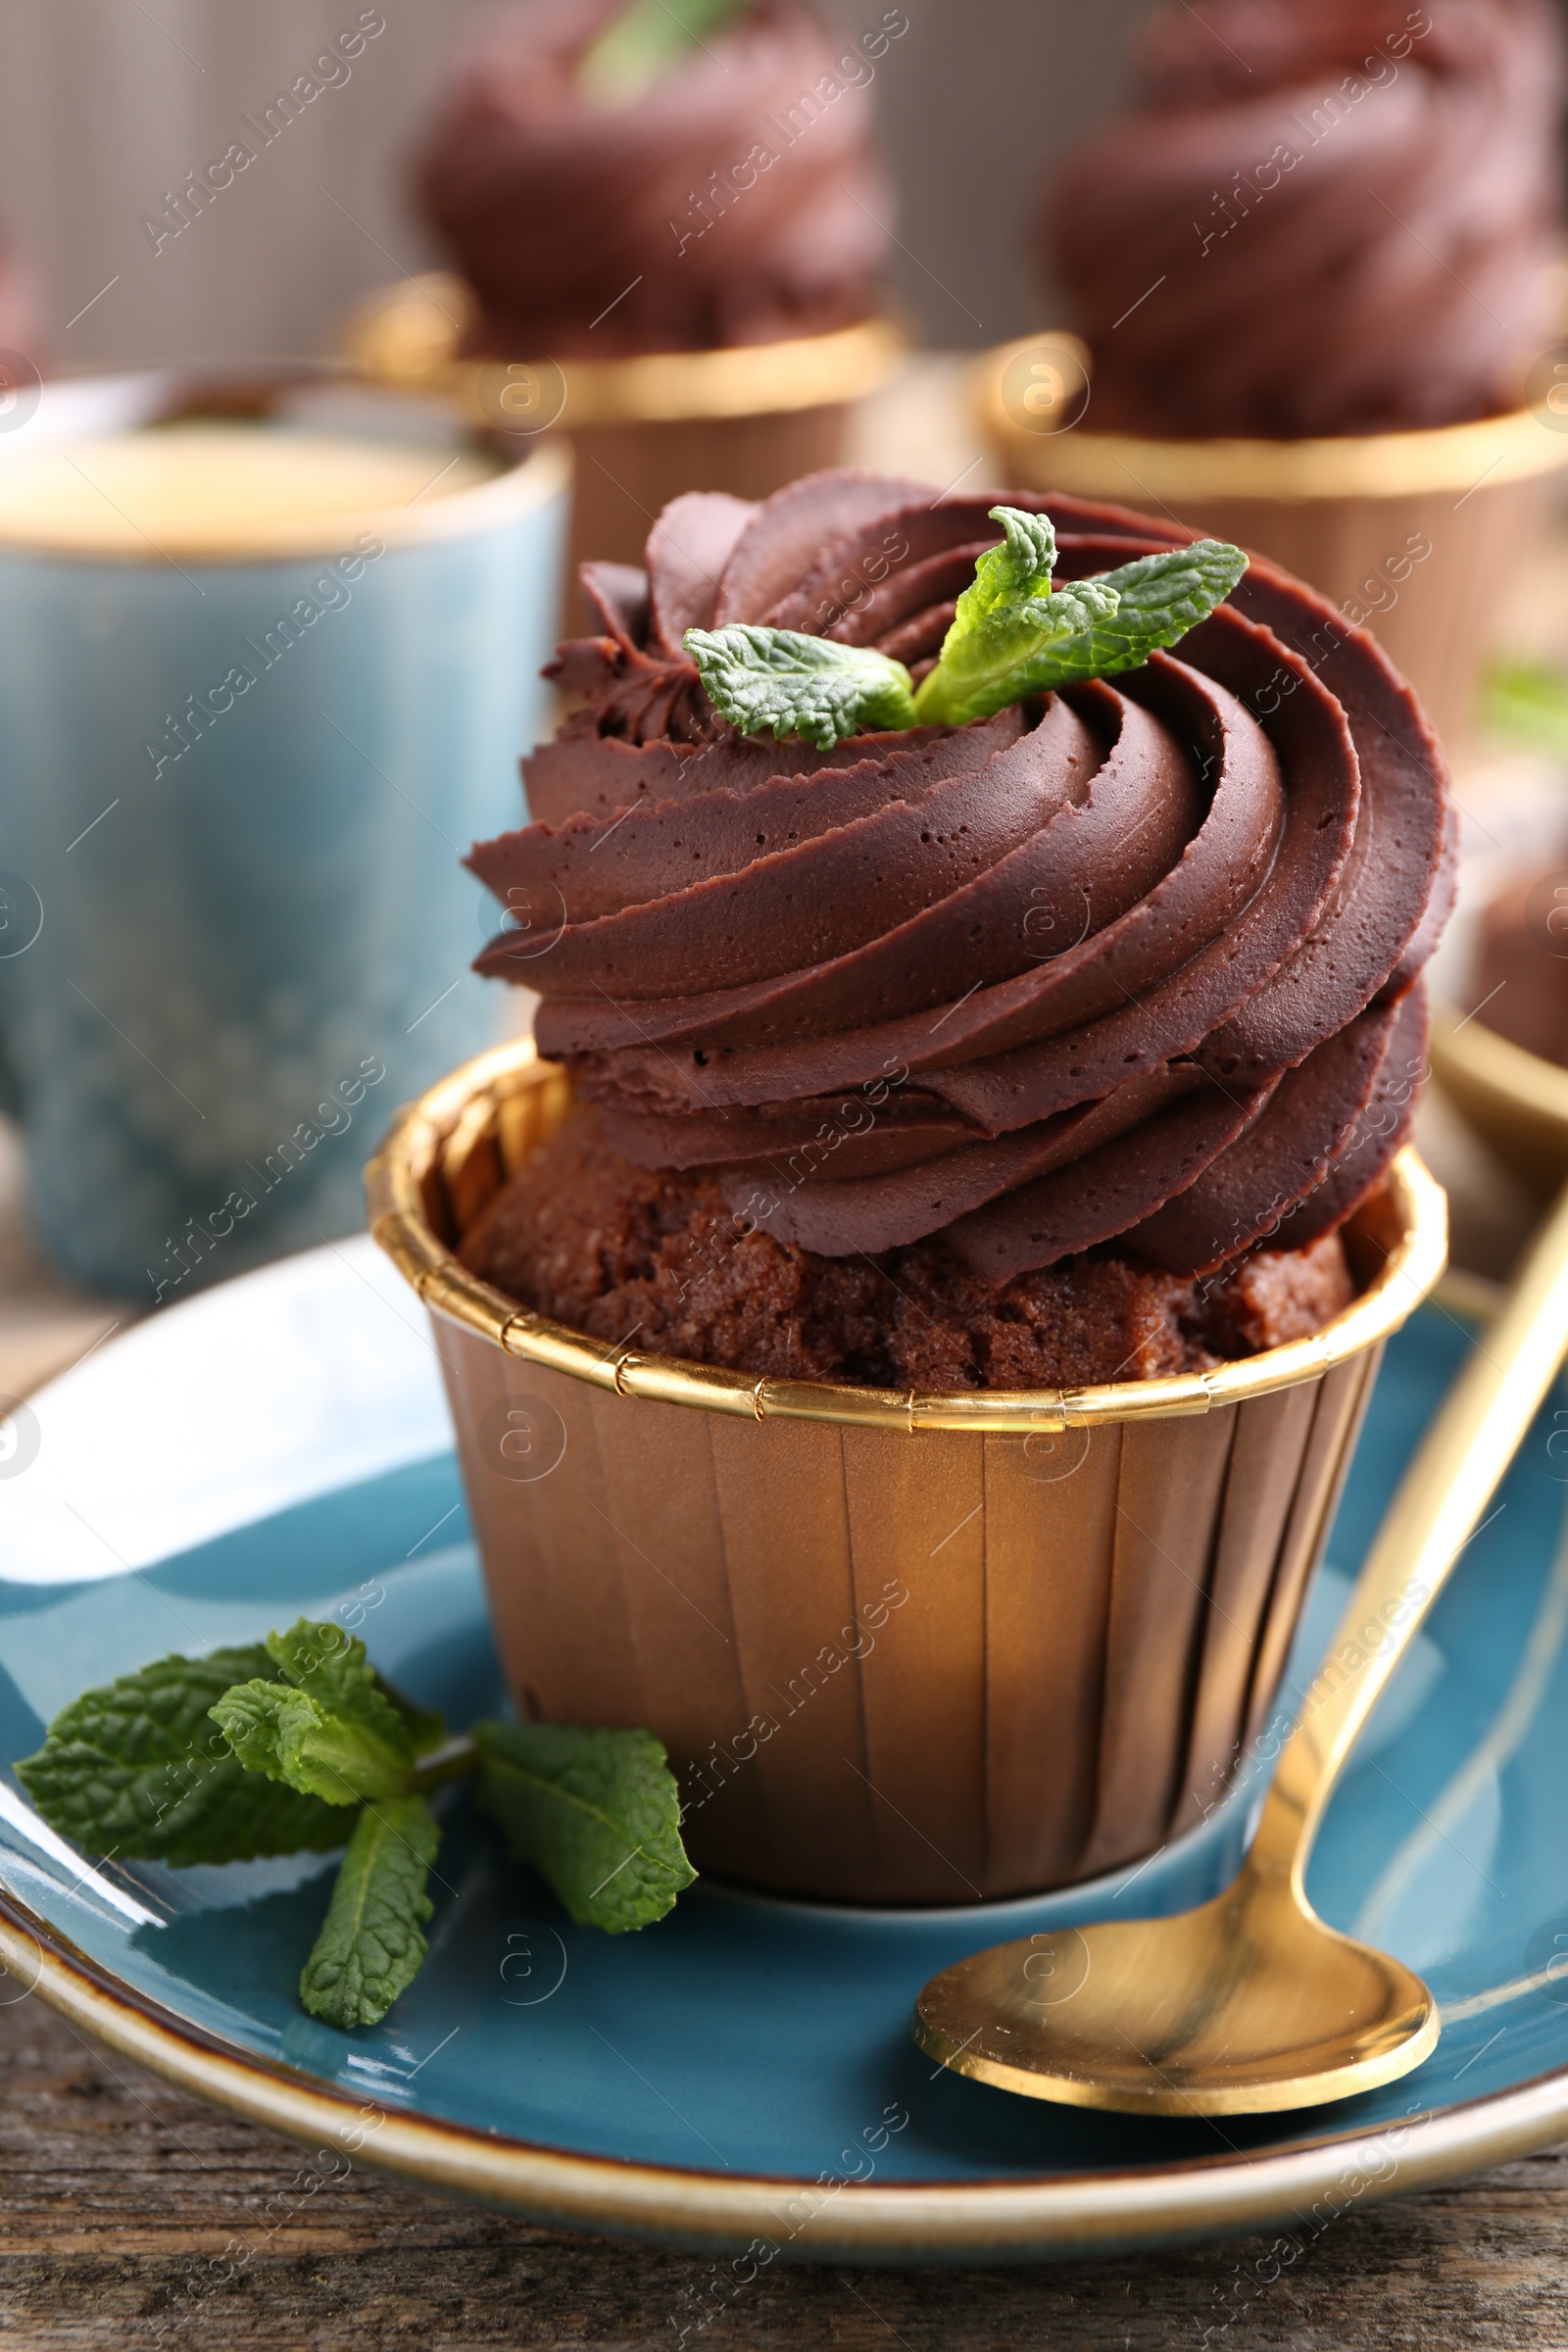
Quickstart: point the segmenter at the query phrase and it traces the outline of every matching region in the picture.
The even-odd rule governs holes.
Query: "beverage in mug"
[[[555,448],[475,434],[436,407],[327,376],[195,380],[173,373],[52,385],[0,447],[0,1073],[26,1131],[34,1222],[45,1250],[77,1281],[153,1305],[257,1260],[359,1226],[358,1149],[340,1140],[365,1115],[379,1128],[392,1106],[492,1035],[494,1008],[467,967],[486,931],[482,896],[453,856],[516,819],[518,750],[543,731],[538,671],[552,645],[568,469]]]

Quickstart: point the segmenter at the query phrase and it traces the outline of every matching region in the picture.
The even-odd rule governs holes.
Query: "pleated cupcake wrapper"
[[[568,1090],[522,1043],[481,1057],[408,1111],[368,1172],[373,1230],[432,1308],[499,1649],[513,1698],[527,1717],[651,1727],[666,1744],[684,1791],[687,1843],[699,1868],[786,1893],[884,1903],[966,1902],[1064,1885],[1141,1856],[1203,1819],[1270,1720],[1286,1654],[1347,1467],[1383,1341],[1437,1277],[1445,1248],[1441,1196],[1409,1152],[1353,1230],[1362,1268],[1383,1267],[1352,1310],[1318,1338],[1205,1376],[1006,1396],[932,1397],[751,1378],[598,1347],[520,1309],[456,1266],[449,1246],[564,1112]]]
[[[1211,533],[1262,554],[1312,585],[1348,617],[1368,627],[1414,689],[1442,741],[1458,743],[1472,724],[1484,662],[1494,645],[1502,600],[1550,515],[1554,477],[1568,463],[1568,437],[1529,410],[1455,426],[1275,443],[1236,439],[1191,442],[1096,432],[1090,419],[1058,433],[1031,431],[1012,414],[1008,389],[1031,349],[1063,341],[1050,336],[1001,347],[977,362],[972,380],[974,412],[1004,476],[1022,486],[1101,499]]]

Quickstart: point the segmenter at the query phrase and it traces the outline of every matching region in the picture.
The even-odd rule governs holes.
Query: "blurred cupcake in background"
[[[576,447],[577,482],[569,579],[580,556],[637,561],[650,518],[677,492],[700,487],[754,498],[842,456],[848,406],[885,378],[901,339],[879,311],[894,198],[872,145],[872,86],[880,62],[909,24],[897,7],[858,35],[835,31],[802,0],[534,0],[499,15],[456,62],[414,165],[417,208],[451,257],[456,276],[407,288],[366,309],[353,329],[355,357],[405,381],[465,368],[493,421],[525,431],[559,425]]]
[[[1539,1195],[1561,1184],[1568,1171],[1564,1138],[1568,1133],[1568,825],[1557,824],[1555,848],[1544,838],[1530,856],[1480,857],[1467,876],[1463,912],[1443,962],[1443,993],[1434,1005],[1430,1057],[1443,1091],[1493,1152]]]
[[[1560,306],[1562,30],[1549,0],[1215,0],[1201,15],[1175,4],[1156,11],[1140,41],[1134,108],[1082,146],[1042,191],[1040,257],[1067,294],[1080,343],[1047,336],[991,356],[980,390],[988,424],[1012,472],[1198,522],[1286,562],[1380,636],[1450,742],[1468,725],[1492,612],[1546,504],[1546,478],[1568,458],[1567,417],[1548,405]]]

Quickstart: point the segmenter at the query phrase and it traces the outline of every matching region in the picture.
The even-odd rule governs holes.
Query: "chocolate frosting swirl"
[[[934,657],[978,555],[998,537],[988,505],[888,477],[838,470],[796,483],[761,505],[697,493],[666,507],[647,545],[647,569],[584,567],[604,634],[564,645],[554,667],[583,708],[523,765],[535,823],[476,848],[468,862],[512,913],[477,967],[537,988],[539,1050],[569,1061],[616,1148],[645,1165],[718,1169],[731,1206],[778,1238],[833,1257],[881,1250],[942,1233],[973,1270],[996,1283],[1110,1241],[1178,1274],[1211,1270],[1270,1234],[1294,1246],[1330,1229],[1376,1181],[1407,1126],[1426,1032],[1418,973],[1446,913],[1450,860],[1441,754],[1415,704],[1374,644],[1290,577],[1255,560],[1229,604],[1145,667],[963,725],[851,737],[826,756],[802,743],[739,739],[710,706],[680,647],[683,629],[741,620],[793,627],[896,654],[919,676]],[[1088,575],[1191,536],[1115,509],[1009,492],[1010,503],[1052,515],[1061,579]]]
[[[415,171],[419,204],[479,300],[469,350],[503,356],[600,356],[765,342],[851,325],[875,308],[874,280],[887,253],[893,197],[871,148],[870,60],[798,0],[756,0],[735,22],[707,37],[634,101],[614,108],[590,100],[577,79],[582,57],[624,0],[533,0],[504,17],[459,60]]]
[[[1041,238],[1094,353],[1092,419],[1099,428],[1170,435],[1293,437],[1436,425],[1499,413],[1519,405],[1526,368],[1553,338],[1545,270],[1560,233],[1561,28],[1547,0],[1206,0],[1201,12],[1169,5],[1155,15],[1141,45],[1138,106],[1081,149],[1044,191]]]

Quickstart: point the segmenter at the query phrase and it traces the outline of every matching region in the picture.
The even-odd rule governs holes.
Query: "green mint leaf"
[[[916,724],[909,672],[904,665],[876,652],[788,630],[735,623],[714,632],[689,629],[682,640],[715,708],[744,735],[800,736],[821,750],[831,749],[839,740],[869,729],[906,729]]]
[[[679,1793],[661,1742],[648,1731],[491,1722],[473,1727],[482,1761],[474,1795],[500,1826],[514,1858],[530,1863],[546,1877],[574,1921],[613,1934],[648,1926],[668,1912],[680,1891],[696,1878],[679,1838]]]
[[[974,582],[956,600],[955,627],[977,629],[990,614],[1051,592],[1057,552],[1054,526],[1047,515],[1000,506],[989,511],[991,519],[1001,522],[1004,533],[1002,545],[983,554],[977,561]]]
[[[945,721],[961,704],[964,716],[988,715],[1019,698],[1012,681],[1047,645],[1083,627],[1081,612],[1068,604],[1052,605],[1052,578],[1056,559],[1055,534],[1049,517],[999,505],[989,513],[1004,528],[1003,542],[977,559],[974,581],[958,597],[937,666],[923,682],[916,706],[921,715]]]
[[[393,1708],[401,1720],[405,1737],[414,1756],[419,1758],[442,1745],[448,1736],[446,1720],[441,1711],[425,1708],[410,1698],[376,1670],[374,1677],[375,1689]]]
[[[632,0],[586,51],[579,69],[579,85],[598,105],[616,106],[630,104],[706,35],[716,30],[743,5],[743,0]]]
[[[286,1684],[253,1680],[230,1689],[210,1710],[243,1767],[338,1806],[404,1795],[409,1789],[413,1769],[408,1740],[395,1714],[396,1739],[388,1741],[358,1722],[326,1710],[305,1690]]]
[[[984,626],[957,644],[951,661],[952,629],[937,666],[924,679],[915,700],[916,722],[958,724],[987,716],[1029,696],[1104,673],[1095,658],[1095,629],[1114,619],[1117,598],[1091,579],[989,616]]]
[[[1568,673],[1553,665],[1515,659],[1496,662],[1485,676],[1482,715],[1490,731],[1560,754],[1568,753]]]
[[[276,1671],[263,1646],[221,1648],[195,1660],[172,1655],[82,1694],[54,1717],[41,1749],[15,1767],[28,1797],[54,1830],[92,1854],[162,1860],[176,1866],[220,1863],[300,1850],[328,1850],[344,1840],[343,1816],[318,1798],[246,1774],[209,1711],[231,1686],[247,1677],[264,1681]]]
[[[1094,584],[1114,593],[1118,601],[1114,614],[1095,630],[1096,675],[1107,676],[1143,663],[1152,652],[1175,644],[1212,612],[1236,586],[1248,568],[1248,558],[1239,547],[1213,539],[1202,539],[1191,545],[1147,556],[1099,577]]]
[[[338,1624],[300,1619],[291,1630],[267,1636],[267,1650],[285,1679],[314,1699],[322,1710],[350,1724],[393,1757],[408,1764],[423,1746],[434,1745],[445,1734],[444,1720],[416,1707],[391,1689],[367,1662],[366,1644]]]
[[[964,723],[1050,689],[1110,675],[1141,664],[1156,649],[1175,643],[1213,610],[1247,569],[1241,550],[1212,540],[1140,559],[1106,574],[1050,589],[1055,543],[1047,518],[1001,507],[990,511],[1005,531],[1004,545],[980,557],[974,584],[960,596],[938,663],[922,682],[914,701],[919,722]]]
[[[309,2013],[344,2030],[378,2023],[419,1970],[428,1947],[420,1928],[433,1909],[424,1886],[440,1842],[440,1827],[421,1798],[408,1795],[368,1805],[360,1813],[335,1882],[327,1915],[300,1980],[300,2000]]]

